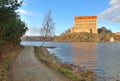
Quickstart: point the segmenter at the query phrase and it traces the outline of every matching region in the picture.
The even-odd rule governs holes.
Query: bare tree
[[[42,37],[44,37],[43,43],[40,45],[43,46],[45,42],[47,37],[52,37],[54,34],[55,24],[51,16],[51,10],[49,10],[46,14],[43,21],[42,26],[40,29],[40,33]]]

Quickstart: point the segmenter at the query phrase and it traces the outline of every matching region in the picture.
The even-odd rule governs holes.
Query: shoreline
[[[89,69],[84,70],[80,67],[73,64],[65,63],[66,62],[61,62],[59,58],[54,55],[49,53],[47,49],[44,47],[35,47],[35,53],[38,59],[43,62],[50,67],[51,67],[61,73],[65,76],[72,81],[93,81],[97,78],[96,77],[92,70],[87,70]]]

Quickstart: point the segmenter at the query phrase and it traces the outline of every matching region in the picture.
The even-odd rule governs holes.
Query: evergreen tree
[[[20,17],[16,11],[20,6],[21,6],[22,2],[18,2],[18,0],[0,0],[0,40],[2,45],[2,42],[7,42],[5,43],[9,42],[14,43],[19,43],[20,41],[20,37],[26,32],[27,28],[24,22],[22,21],[21,21]]]
[[[25,22],[22,21],[19,14],[15,11],[19,8],[20,8],[20,7],[22,3],[23,2],[18,2],[18,0],[0,0],[0,58],[1,56],[1,49],[9,43],[15,45],[13,44],[18,44],[19,46],[21,36],[24,35],[27,29]]]

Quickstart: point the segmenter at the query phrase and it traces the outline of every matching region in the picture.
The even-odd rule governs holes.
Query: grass
[[[50,60],[50,55],[49,57],[50,53],[49,55],[44,55],[43,51],[41,50],[44,48],[36,47],[35,48],[35,53],[39,60],[43,62],[54,69],[61,73],[65,76],[71,80],[69,81],[95,81],[92,79],[94,78],[90,76],[89,78],[88,76],[92,74],[93,73],[88,72],[90,71],[86,71],[84,72],[85,71],[81,72],[81,75],[78,74],[73,72],[73,71],[68,68],[65,68],[60,65],[60,63],[54,63],[54,62]],[[86,77],[86,76],[87,76],[87,77]]]
[[[74,73],[67,69],[63,68],[59,68],[60,73],[61,72],[66,76],[71,79],[75,81],[79,81],[83,79],[78,75]]]
[[[15,50],[7,53],[5,58],[1,60],[0,61],[0,81],[7,81],[8,77],[9,67],[12,62],[15,58],[18,53],[20,52],[21,48],[16,50]]]

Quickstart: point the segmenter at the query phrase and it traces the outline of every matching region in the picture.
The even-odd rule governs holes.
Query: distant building
[[[75,33],[82,32],[97,33],[97,16],[76,16],[74,19],[74,28],[73,26],[70,30],[70,33],[74,33],[75,31]]]
[[[114,34],[119,35],[120,35],[120,32],[117,32]]]
[[[112,36],[110,39],[110,42],[113,42],[114,40],[114,38]]]

